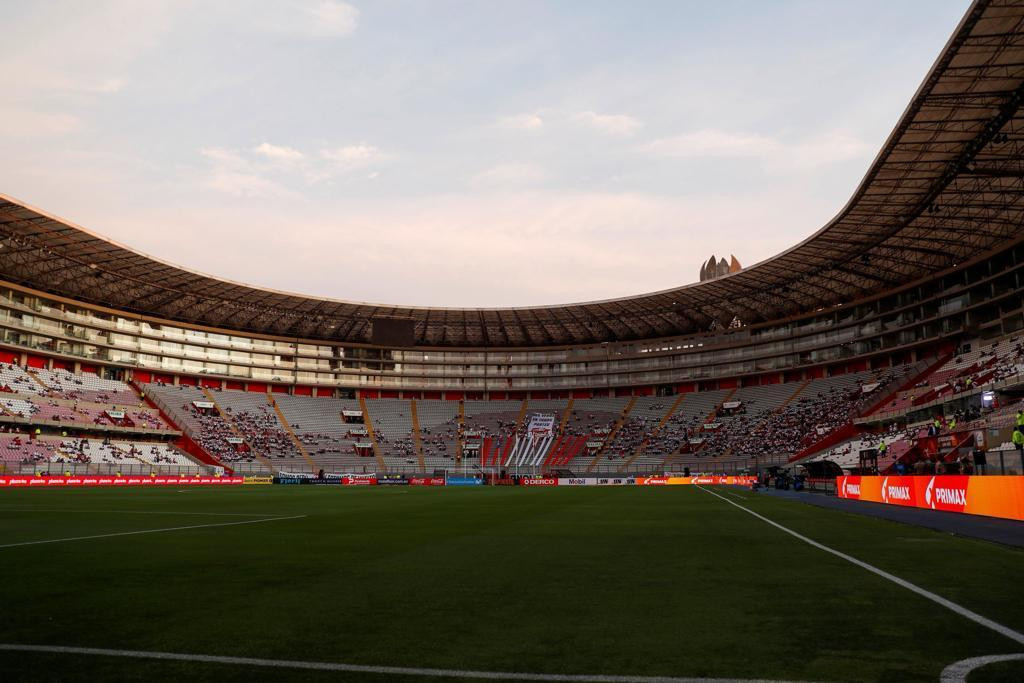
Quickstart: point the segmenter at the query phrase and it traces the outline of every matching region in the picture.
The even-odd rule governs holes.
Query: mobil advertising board
[[[592,486],[597,485],[597,478],[573,478],[557,478],[557,486]]]

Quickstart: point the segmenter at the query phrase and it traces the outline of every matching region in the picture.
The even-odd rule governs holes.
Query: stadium
[[[6,195],[0,195],[0,551],[8,582],[0,623],[0,666],[6,680],[199,679],[666,681],[701,680],[1021,680],[1024,675],[1024,433],[1024,89],[1024,2],[976,0],[964,15],[844,207],[820,230],[775,257],[744,267],[701,268],[701,281],[662,291],[557,306],[457,308],[369,304],[276,291],[203,274],[151,257]]]

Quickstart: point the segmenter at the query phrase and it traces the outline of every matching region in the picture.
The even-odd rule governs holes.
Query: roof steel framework
[[[766,322],[869,296],[946,269],[1021,237],[1024,206],[1024,0],[978,0],[970,7],[847,204],[829,224],[793,248],[739,272],[712,280],[654,293],[610,300],[554,306],[514,308],[434,308],[360,303],[296,295],[254,287],[204,275],[151,258],[0,194],[0,276],[9,281],[75,300],[182,323],[273,335],[368,344],[374,317],[399,317],[413,320],[416,345],[435,347],[509,347],[584,344],[664,337],[704,331],[737,318],[748,324]]]

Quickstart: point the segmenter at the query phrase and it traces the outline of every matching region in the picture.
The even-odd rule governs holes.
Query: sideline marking
[[[945,598],[847,554],[824,545],[769,519],[710,490],[698,485],[698,488],[728,503],[784,532],[817,548],[847,561],[928,599],[960,615],[1000,634],[1024,646],[1024,634],[998,623]]]
[[[69,509],[47,508],[37,508],[29,506],[19,507],[0,507],[0,512],[11,511],[21,512],[22,511],[52,513],[105,513],[128,514],[149,514],[182,515],[225,516],[258,517],[271,517],[279,513],[236,513],[181,511],[162,511],[158,510],[148,511],[122,510],[96,509]]]
[[[969,674],[976,669],[994,663],[1009,661],[1024,661],[1024,654],[1010,654],[1008,655],[991,655],[965,659],[954,663],[946,667],[940,675],[940,683],[965,683]]]
[[[5,544],[0,544],[0,549],[15,547],[94,539],[145,534],[205,528],[233,526],[305,518],[306,515],[293,516],[220,523],[195,525],[166,528],[101,534],[77,537],[31,541]]]
[[[289,660],[279,660],[226,656],[62,646],[47,646],[12,644],[0,644],[0,651],[29,652],[108,656],[117,657],[256,666],[260,667],[283,668],[392,675],[421,676],[499,680],[550,681],[610,683],[783,683],[757,679],[738,679],[694,678],[663,676],[613,675],[583,675],[503,672],[365,665]]]

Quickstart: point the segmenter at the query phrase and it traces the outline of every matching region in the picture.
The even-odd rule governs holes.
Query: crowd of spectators
[[[254,451],[268,457],[287,458],[297,458],[301,456],[290,436],[278,419],[276,414],[270,406],[261,406],[255,410],[242,410],[235,412],[229,406],[225,409],[226,417],[231,420],[242,435],[246,442]]]

